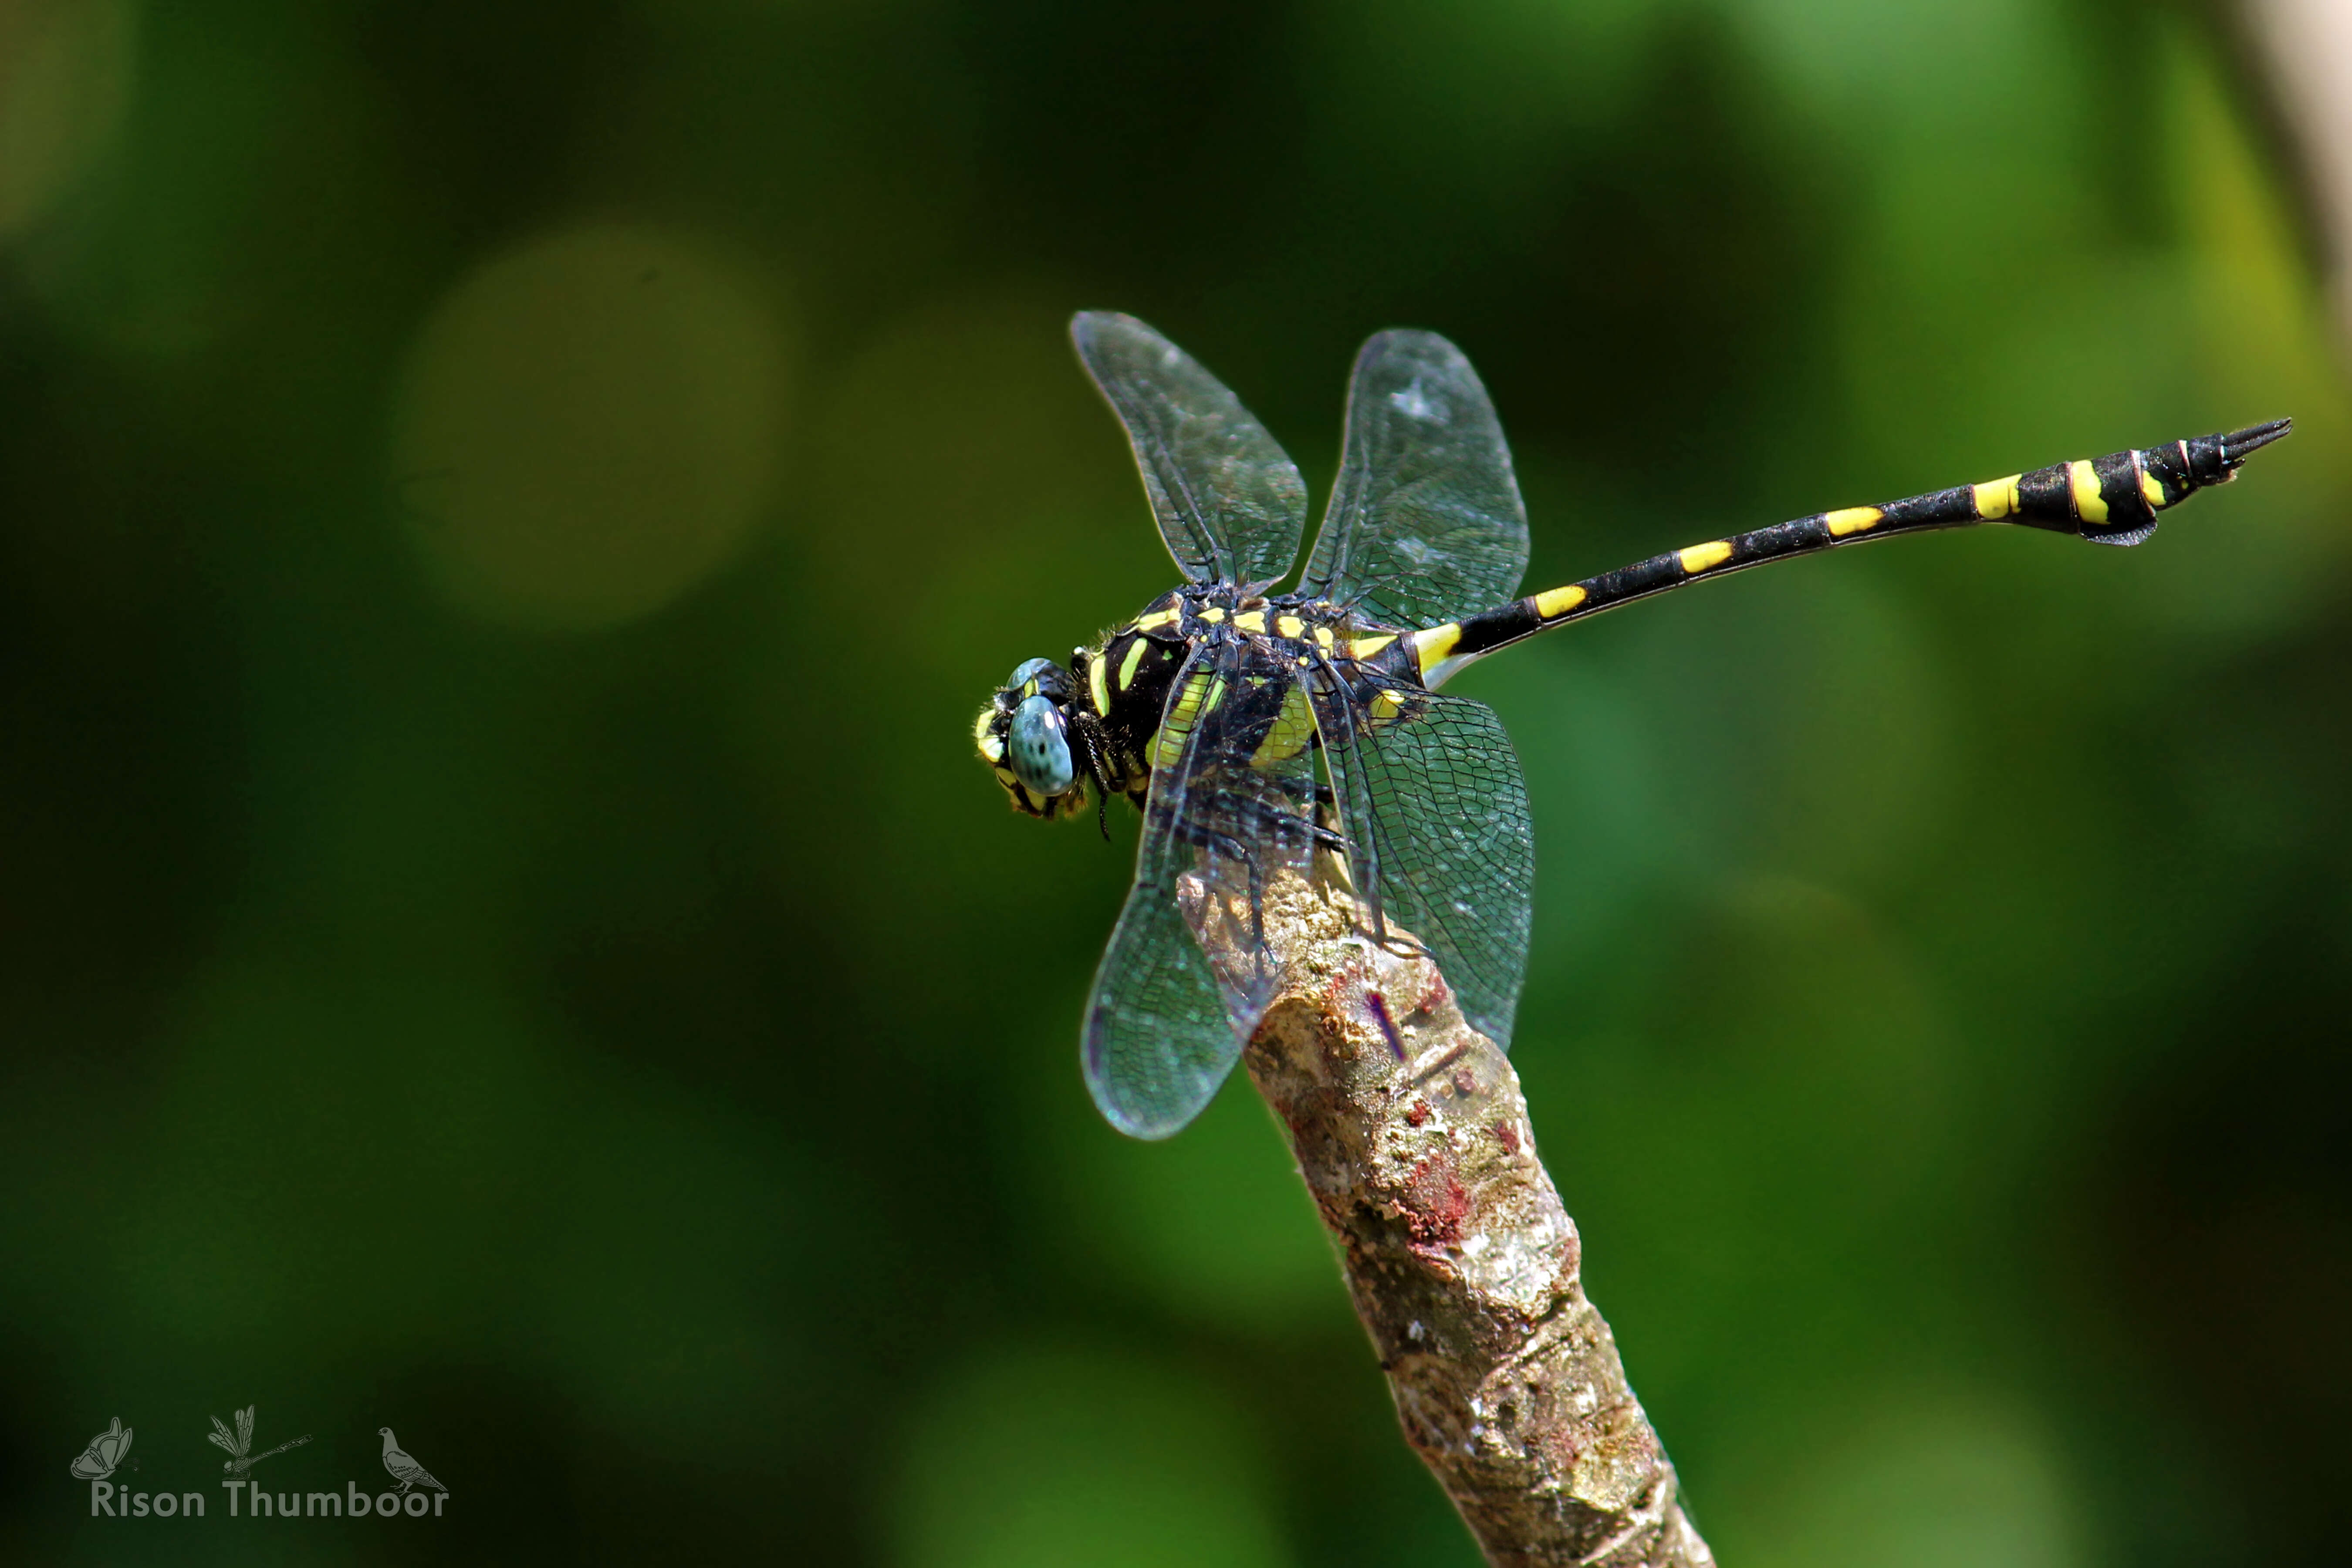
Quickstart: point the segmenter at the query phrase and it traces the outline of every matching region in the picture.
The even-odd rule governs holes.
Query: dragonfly
[[[255,1406],[248,1406],[234,1412],[235,1430],[215,1416],[209,1416],[214,1430],[206,1435],[207,1441],[232,1456],[223,1466],[224,1471],[234,1477],[242,1477],[248,1473],[252,1466],[267,1458],[310,1443],[312,1437],[306,1434],[258,1454],[249,1453],[253,1432]]]
[[[1922,531],[2003,522],[2129,546],[2155,532],[2158,514],[2201,489],[2231,480],[2249,454],[2289,433],[2289,419],[2047,467],[1878,504],[1842,508],[1696,544],[1521,597],[1529,534],[1507,445],[1486,387],[1457,347],[1429,331],[1385,330],[1362,345],[1349,386],[1339,468],[1312,551],[1288,591],[1308,506],[1297,468],[1231,390],[1166,338],[1129,315],[1088,310],[1070,325],[1077,356],[1126,431],[1162,540],[1185,580],[1067,662],[1024,660],[978,713],[973,740],[1017,812],[1041,818],[1105,817],[1111,798],[1124,795],[1144,817],[1133,882],[1094,980],[1083,1026],[1082,1066],[1095,1104],[1116,1128],[1143,1139],[1169,1137],[1197,1116],[1230,1073],[1279,987],[1282,955],[1269,951],[1263,911],[1268,890],[1287,875],[1344,888],[1368,938],[1433,959],[1468,1024],[1507,1050],[1528,961],[1534,882],[1533,827],[1522,773],[1499,716],[1481,702],[1440,689],[1462,668],[1527,638],[1640,599],[1778,560]],[[1239,911],[1213,943],[1202,932],[1204,908]]]

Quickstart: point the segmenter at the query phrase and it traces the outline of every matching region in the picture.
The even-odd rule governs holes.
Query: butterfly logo
[[[232,1456],[222,1467],[228,1475],[240,1477],[246,1475],[253,1465],[266,1458],[309,1443],[312,1438],[307,1434],[259,1454],[249,1454],[255,1406],[249,1406],[235,1412],[235,1430],[216,1417],[209,1417],[215,1430],[207,1435],[207,1440]]]
[[[96,1435],[85,1449],[71,1464],[71,1473],[78,1479],[98,1480],[110,1477],[127,1455],[132,1444],[133,1431],[124,1426],[119,1417],[113,1417],[108,1429]]]

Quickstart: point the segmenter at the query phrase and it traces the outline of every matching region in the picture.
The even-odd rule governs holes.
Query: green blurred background
[[[2290,151],[2227,13],[2124,0],[1338,0],[1107,6],[1047,0],[424,0],[417,4],[7,0],[0,47],[0,1556],[12,1562],[765,1561],[890,1564],[1471,1564],[1473,1547],[1411,1455],[1276,1132],[1244,1085],[1170,1145],[1125,1143],[1091,1112],[1074,1059],[1081,998],[1124,889],[1134,833],[1016,820],[969,747],[971,712],[1017,659],[1067,650],[1171,582],[1121,442],[1062,337],[1074,307],[1140,313],[1224,376],[1324,485],[1353,346],[1391,323],[1446,331],[1485,373],[1514,441],[1534,527],[1533,587],[1740,527],[2293,413],[2298,434],[2128,554],[2009,529],[1919,540],[1761,572],[1579,627],[1466,676],[1517,736],[1539,823],[1536,944],[1517,1052],[1544,1154],[1585,1235],[1588,1279],[1726,1563],[2094,1565],[2336,1561],[2352,1518],[2352,1152],[2343,1044],[2352,996],[2352,468],[2346,385]],[[278,1488],[375,1484],[381,1425],[452,1488],[438,1523],[227,1521],[205,1419],[251,1403]],[[135,1428],[133,1486],[211,1491],[206,1521],[93,1521],[67,1462],[112,1416]]]

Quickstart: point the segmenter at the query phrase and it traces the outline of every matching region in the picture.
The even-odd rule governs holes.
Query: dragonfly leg
[[[1337,792],[1328,784],[1319,783],[1316,785],[1314,820],[1307,825],[1317,847],[1344,855],[1353,847],[1341,829]]]
[[[1319,821],[1320,810],[1312,815],[1286,810],[1242,796],[1222,796],[1175,826],[1178,837],[1227,860],[1243,861],[1255,858],[1252,845],[1269,837],[1278,843],[1342,852],[1350,847],[1348,837]]]
[[[1301,816],[1294,816],[1286,820],[1301,828],[1317,848],[1345,855],[1351,847],[1349,840],[1341,833],[1327,826],[1323,822]]]

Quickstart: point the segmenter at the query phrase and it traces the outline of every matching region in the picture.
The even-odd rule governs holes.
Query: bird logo
[[[111,1419],[108,1429],[96,1435],[84,1450],[70,1465],[71,1473],[78,1479],[98,1480],[110,1477],[128,1454],[132,1443],[133,1430],[124,1427],[119,1416]]]
[[[389,1474],[400,1483],[399,1491],[404,1494],[419,1486],[446,1493],[447,1489],[411,1456],[400,1447],[392,1428],[386,1426],[378,1429],[383,1439],[383,1464]]]
[[[235,1412],[235,1431],[215,1415],[209,1418],[215,1430],[207,1435],[207,1440],[232,1456],[224,1465],[224,1471],[233,1477],[244,1477],[258,1461],[311,1442],[310,1435],[306,1434],[259,1454],[249,1454],[253,1427],[254,1405]]]

